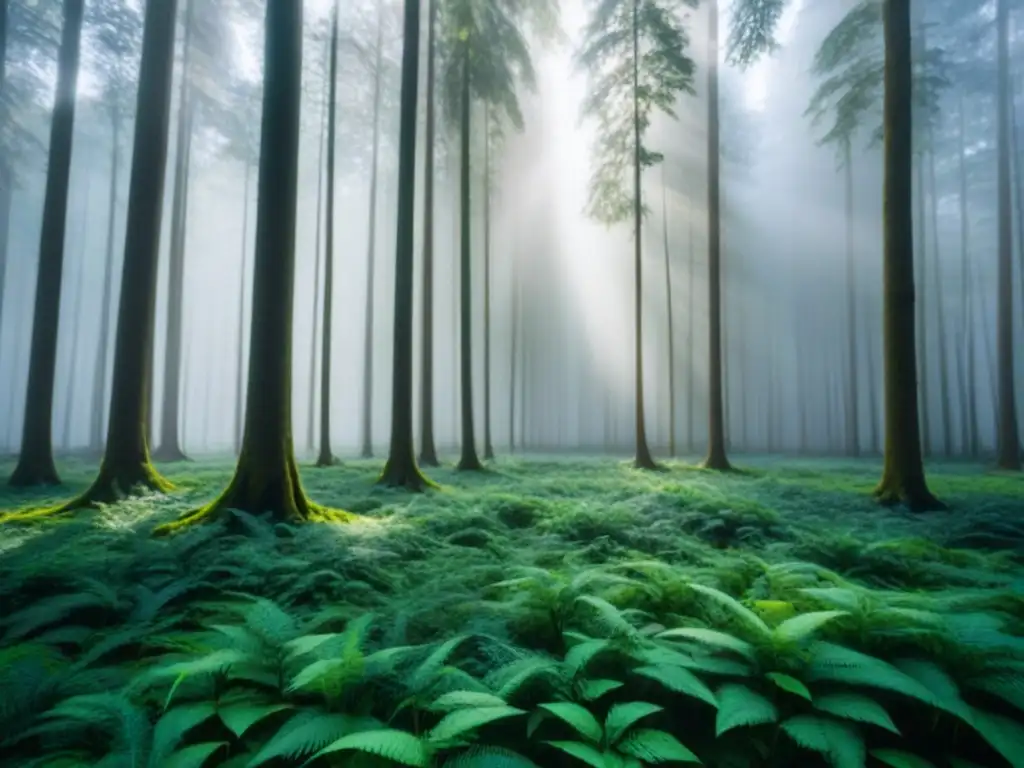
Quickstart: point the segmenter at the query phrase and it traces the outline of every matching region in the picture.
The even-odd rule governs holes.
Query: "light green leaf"
[[[716,737],[719,737],[728,731],[738,727],[752,726],[775,722],[780,715],[771,701],[759,693],[743,685],[728,682],[719,688],[716,695],[719,706],[716,718]]]
[[[590,701],[595,701],[611,691],[621,688],[624,684],[620,681],[608,679],[581,680],[578,686],[581,698]]]
[[[426,738],[432,743],[438,745],[452,742],[484,725],[497,720],[519,715],[526,714],[524,710],[506,705],[457,710],[449,713],[427,734]]]
[[[414,735],[404,731],[392,729],[381,729],[356,733],[340,738],[318,752],[303,764],[307,765],[325,755],[341,751],[357,751],[378,756],[411,768],[426,768],[430,765],[432,753],[426,744]]]
[[[733,651],[751,659],[755,658],[755,651],[753,646],[749,643],[726,633],[711,629],[692,627],[682,627],[667,630],[656,635],[657,639],[667,640],[678,639],[691,640],[714,647]]]
[[[447,711],[475,707],[500,707],[507,706],[507,702],[493,694],[485,692],[460,690],[446,693],[438,697],[431,705],[431,709],[439,711]]]
[[[545,741],[544,743],[556,748],[588,764],[593,768],[606,768],[605,753],[603,753],[593,746],[579,742],[571,741]]]
[[[817,752],[825,757],[833,768],[864,768],[866,761],[866,748],[862,737],[854,725],[844,722],[807,715],[798,715],[783,722],[781,727],[800,747]]]
[[[784,621],[775,628],[774,637],[778,640],[789,642],[798,642],[804,640],[813,634],[824,625],[838,618],[849,615],[846,611],[832,610],[806,613],[795,616]]]
[[[679,762],[701,763],[698,757],[681,743],[673,736],[665,731],[652,729],[636,729],[617,745],[617,749],[626,754],[636,757],[644,763]]]
[[[898,729],[884,708],[873,699],[858,693],[848,692],[837,692],[828,694],[815,698],[814,703],[815,708],[840,718],[879,726],[895,734],[901,734]]]
[[[687,669],[677,666],[668,664],[657,666],[645,666],[634,669],[634,673],[648,678],[657,682],[668,690],[701,700],[714,707],[718,706],[714,693],[694,674]]]
[[[228,742],[210,742],[188,746],[174,753],[160,763],[160,768],[201,768],[212,755],[218,750],[229,746]]]
[[[248,704],[242,701],[226,705],[219,705],[217,713],[224,724],[236,737],[241,738],[253,725],[275,713],[291,708],[290,704]]]

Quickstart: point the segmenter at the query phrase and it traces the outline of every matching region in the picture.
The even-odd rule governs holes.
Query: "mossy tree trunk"
[[[362,458],[370,458],[373,454],[372,426],[373,422],[374,313],[375,301],[375,276],[380,130],[380,121],[382,90],[383,32],[383,21],[382,0],[378,0],[377,32],[374,77],[373,126],[369,198],[368,239],[366,275],[363,365],[362,441],[361,454]]]
[[[215,519],[228,509],[254,514],[269,513],[275,521],[293,522],[317,519],[345,520],[345,513],[333,513],[310,502],[303,492],[294,455],[291,421],[293,319],[302,61],[302,3],[298,0],[267,0],[265,23],[265,71],[258,187],[257,222],[247,399],[244,434],[235,474],[225,491],[211,504],[157,530],[157,534],[172,532],[192,523]]]
[[[399,140],[399,171],[395,276],[391,420],[389,455],[380,479],[383,484],[419,491],[429,484],[416,465],[413,429],[413,347],[414,250],[416,149],[420,23],[420,3],[407,3],[404,12],[404,41],[401,65],[400,133]]]
[[[921,449],[916,376],[913,203],[912,184],[912,65],[910,0],[885,0],[884,131],[884,191],[883,195],[884,237],[883,290],[885,410],[885,442],[882,476],[874,494],[883,503],[902,502],[914,510],[941,508],[941,504],[930,492],[926,484]]]
[[[59,50],[55,100],[52,117],[37,278],[23,431],[19,459],[10,479],[11,486],[22,487],[60,483],[53,456],[52,437],[53,406],[70,175],[84,7],[84,0],[65,0],[63,6],[63,25]]]
[[[643,369],[642,298],[642,228],[643,206],[642,200],[641,131],[639,104],[639,61],[640,57],[639,34],[639,0],[634,0],[632,8],[632,93],[633,125],[633,176],[634,192],[633,207],[634,229],[634,373],[635,391],[634,396],[635,446],[634,467],[641,469],[655,469],[657,466],[650,452],[646,435]]]
[[[998,407],[997,465],[1002,470],[1021,471],[1021,449],[1018,428],[1014,384],[1013,307],[1013,267],[1011,168],[1009,54],[1009,5],[1007,0],[996,0],[997,58],[997,162],[998,268],[997,323]]]
[[[420,401],[420,464],[426,466],[438,466],[434,428],[434,286],[434,209],[436,118],[436,33],[438,0],[428,0],[427,9],[428,26],[425,121],[425,146],[423,236]]]
[[[472,307],[471,254],[471,130],[470,50],[468,42],[464,41],[462,50],[458,54],[462,59],[460,107],[460,217],[460,249],[459,272],[460,316],[459,323],[460,339],[461,453],[457,466],[458,470],[477,471],[484,469],[476,452],[475,439],[472,376]]]
[[[331,448],[330,430],[332,343],[333,307],[335,179],[336,129],[337,74],[339,32],[339,0],[335,0],[332,15],[332,29],[330,45],[329,86],[327,120],[327,149],[324,272],[323,299],[320,395],[320,433],[319,452],[316,464],[319,468],[333,465],[335,461]],[[374,236],[371,230],[371,243]],[[375,204],[371,201],[371,210]],[[373,258],[371,249],[371,263]]]
[[[185,270],[190,164],[194,119],[191,91],[191,57],[194,4],[196,0],[185,0],[187,7],[185,12],[181,78],[178,109],[169,255],[166,340],[164,352],[163,387],[160,411],[160,440],[152,455],[154,460],[166,462],[187,460],[181,445],[182,389],[184,378],[182,374],[182,354],[184,330]]]
[[[718,0],[710,0],[708,7],[708,145],[707,153],[708,173],[708,266],[709,360],[708,383],[708,451],[703,463],[705,468],[723,471],[731,470],[731,466],[726,454],[725,419],[723,397],[723,377],[721,307],[721,241],[719,79]]]

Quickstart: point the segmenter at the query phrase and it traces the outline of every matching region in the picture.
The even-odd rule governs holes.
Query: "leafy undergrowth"
[[[63,520],[0,528],[0,764],[14,766],[311,766],[448,765],[454,768],[615,767],[670,763],[746,768],[893,766],[897,768],[1024,766],[1024,496],[1024,480],[964,466],[932,468],[932,485],[951,505],[950,512],[920,517],[876,507],[866,498],[877,469],[867,463],[746,461],[747,472],[721,476],[673,463],[664,473],[642,473],[613,460],[504,459],[483,476],[435,471],[443,490],[420,495],[375,488],[373,462],[303,472],[314,499],[361,515],[352,525],[275,526],[246,516],[158,540],[150,530],[214,495],[231,476],[229,462],[166,466],[179,491],[167,498],[139,498]],[[52,490],[0,497],[0,511],[48,501]],[[62,468],[70,491],[88,482],[92,468],[73,464]]]

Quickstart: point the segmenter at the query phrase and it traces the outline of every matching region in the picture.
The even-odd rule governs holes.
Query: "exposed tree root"
[[[346,511],[332,509],[312,503],[303,491],[295,462],[293,458],[275,472],[266,472],[250,465],[243,457],[230,484],[220,496],[209,504],[186,514],[177,520],[157,527],[153,534],[159,536],[175,533],[193,525],[220,520],[227,510],[235,510],[255,515],[270,514],[275,522],[296,523],[315,522],[349,523],[358,517]]]
[[[163,494],[174,490],[173,484],[161,475],[150,462],[145,462],[128,465],[114,466],[110,461],[104,461],[96,479],[88,489],[77,497],[58,505],[42,508],[28,508],[0,516],[0,523],[14,523],[31,522],[80,510],[93,508],[100,504],[112,504],[129,497],[140,489],[144,489]]]

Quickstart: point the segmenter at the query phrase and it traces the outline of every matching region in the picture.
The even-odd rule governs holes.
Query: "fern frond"
[[[391,729],[380,729],[361,732],[342,737],[322,749],[303,764],[307,765],[324,756],[342,751],[357,751],[382,757],[395,763],[413,768],[426,768],[431,764],[432,751],[426,743],[412,734],[403,731]]]
[[[776,722],[779,716],[778,710],[771,701],[759,693],[746,686],[734,683],[728,683],[721,686],[716,693],[718,704],[715,727],[716,738],[735,728]]]

